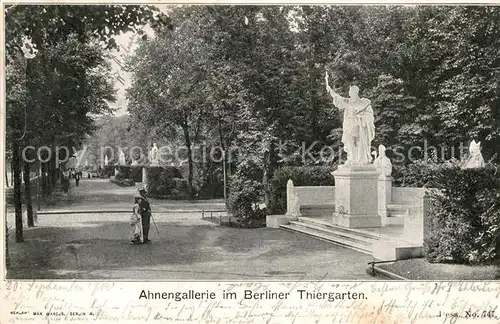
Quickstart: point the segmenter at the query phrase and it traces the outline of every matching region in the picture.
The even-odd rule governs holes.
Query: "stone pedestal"
[[[273,228],[280,228],[281,225],[285,225],[289,224],[289,220],[287,216],[283,215],[267,215],[266,218],[266,227]]]
[[[388,176],[380,175],[378,179],[378,213],[382,220],[382,225],[386,225],[385,224],[384,220],[389,216],[388,209],[387,205],[391,202],[392,186],[392,177]]]
[[[381,227],[381,218],[378,214],[378,182],[379,174],[373,165],[368,164],[366,165],[341,165],[336,171],[332,173],[335,178],[335,212],[331,221],[336,225],[351,228]]]

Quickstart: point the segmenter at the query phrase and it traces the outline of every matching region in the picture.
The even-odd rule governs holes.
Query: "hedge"
[[[270,182],[270,209],[273,214],[284,214],[286,211],[286,203],[287,199],[286,194],[286,188],[288,180],[291,179],[295,186],[335,186],[334,176],[330,173],[336,168],[329,166],[302,166],[300,167],[283,167],[275,172]]]
[[[425,229],[424,242],[424,250],[427,260],[431,262],[443,262],[448,261],[465,264],[477,263],[484,264],[498,263],[500,259],[500,179],[495,170],[487,168],[462,170],[458,166],[438,169],[428,185],[431,189],[429,213],[426,214],[424,222]]]
[[[118,174],[116,175],[116,179],[131,179],[136,182],[142,182],[142,171],[143,167],[141,166],[119,166],[118,169]]]
[[[135,186],[135,182],[131,179],[125,178],[127,179],[119,179],[114,178],[110,179],[110,182],[114,183],[122,187],[130,187]]]
[[[114,176],[115,172],[115,166],[110,165],[106,165],[102,170],[101,175],[104,177],[108,177]]]

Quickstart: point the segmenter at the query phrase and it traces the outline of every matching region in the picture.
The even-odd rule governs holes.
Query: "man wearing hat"
[[[142,220],[144,243],[148,244],[151,243],[151,242],[148,237],[150,225],[151,211],[150,205],[149,202],[146,197],[146,189],[143,187],[138,190],[141,199],[139,201],[139,208]]]

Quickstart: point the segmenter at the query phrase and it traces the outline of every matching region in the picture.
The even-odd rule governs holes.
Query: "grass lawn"
[[[411,280],[496,280],[500,279],[500,268],[495,266],[474,266],[454,264],[430,263],[426,260],[422,258],[417,259],[402,260],[392,263],[382,264],[376,265],[380,268]]]

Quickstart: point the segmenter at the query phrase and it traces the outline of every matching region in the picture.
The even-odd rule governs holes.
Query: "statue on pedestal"
[[[344,111],[343,122],[343,130],[342,141],[344,145],[344,150],[347,154],[346,165],[353,164],[370,164],[371,160],[370,146],[375,134],[374,118],[370,100],[365,98],[358,97],[359,89],[357,86],[351,86],[349,90],[349,98],[342,97],[329,86],[328,79],[328,73],[326,72],[325,78],[327,90],[333,99],[333,103],[339,110]]]
[[[375,159],[373,163],[379,173],[385,177],[390,177],[392,173],[392,164],[389,158],[387,158],[386,153],[386,149],[384,145],[379,145],[378,150],[378,157],[377,157],[375,152]]]
[[[109,162],[108,160],[108,156],[107,155],[105,156],[104,165],[107,166]]]
[[[150,156],[151,166],[157,166],[159,165],[158,152],[158,148],[156,142],[155,144],[154,142],[153,147],[150,152]]]
[[[480,168],[485,166],[485,164],[481,151],[480,142],[481,141],[477,142],[473,139],[469,147],[469,156],[467,160],[465,162],[462,167],[463,169],[476,168]]]

